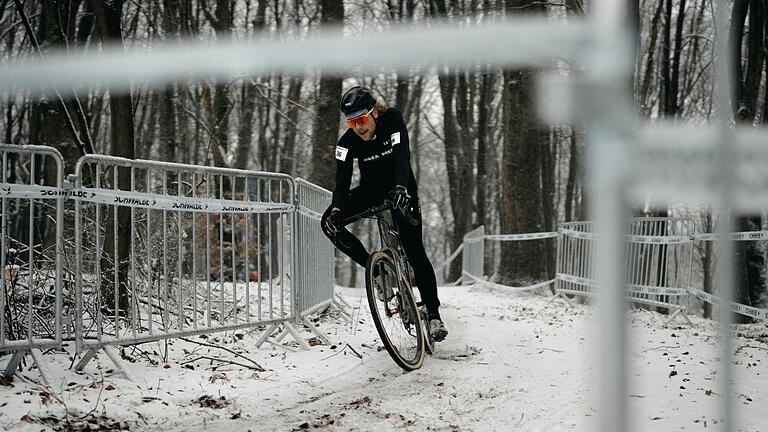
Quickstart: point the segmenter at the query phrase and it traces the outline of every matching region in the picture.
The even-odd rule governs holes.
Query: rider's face
[[[353,128],[354,132],[362,139],[365,141],[371,140],[375,131],[376,125],[375,118],[379,117],[378,116],[378,111],[374,108],[371,113],[371,114],[366,117],[365,121],[356,123]]]

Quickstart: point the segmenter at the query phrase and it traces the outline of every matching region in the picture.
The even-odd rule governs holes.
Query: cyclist
[[[422,239],[422,222],[416,180],[410,165],[409,136],[401,112],[378,102],[371,90],[361,86],[355,86],[346,91],[341,98],[340,108],[345,117],[348,128],[339,140],[335,151],[336,161],[336,182],[331,206],[326,210],[321,220],[322,229],[336,247],[364,268],[370,255],[361,242],[338,222],[351,215],[356,214],[382,203],[385,198],[390,198],[401,212],[409,212],[419,223],[415,226],[409,224],[400,212],[395,212],[403,246],[414,273],[415,279],[428,313],[429,331],[433,340],[442,342],[448,334],[439,313],[439,302],[434,269],[425,251]],[[360,185],[350,190],[353,168],[353,159],[357,159],[360,173]]]

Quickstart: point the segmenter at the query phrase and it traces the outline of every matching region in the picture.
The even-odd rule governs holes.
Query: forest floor
[[[130,380],[109,373],[114,367],[106,355],[100,354],[80,374],[71,370],[71,354],[51,353],[43,356],[51,386],[41,385],[38,372],[27,367],[14,382],[0,384],[0,430],[21,431],[58,430],[216,431],[387,430],[483,431],[504,430],[539,431],[594,431],[600,408],[592,401],[594,352],[591,343],[593,306],[587,304],[570,307],[541,295],[508,293],[476,286],[441,288],[442,313],[450,334],[420,370],[404,374],[381,347],[367,309],[363,289],[339,288],[344,298],[356,308],[352,326],[335,311],[318,318],[318,326],[330,336],[335,345],[316,345],[308,352],[293,352],[268,344],[255,348],[259,333],[238,332],[149,343],[120,350]],[[628,416],[632,431],[718,431],[722,422],[718,411],[722,387],[718,381],[719,340],[715,323],[693,317],[694,328],[677,323],[666,328],[664,316],[644,309],[629,312]],[[763,412],[768,402],[768,323],[738,326],[733,371],[737,431],[768,432],[768,419]],[[223,346],[226,350],[201,345],[196,342]]]

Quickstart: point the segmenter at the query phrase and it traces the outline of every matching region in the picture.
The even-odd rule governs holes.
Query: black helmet
[[[354,86],[346,91],[341,98],[340,109],[347,119],[356,117],[371,109],[376,103],[376,99],[371,90],[365,87],[359,86]]]

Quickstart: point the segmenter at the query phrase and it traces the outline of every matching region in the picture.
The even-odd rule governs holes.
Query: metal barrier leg
[[[124,377],[127,381],[133,381],[127,372],[122,366],[119,354],[115,352],[115,348],[110,346],[105,346],[101,348],[115,366],[117,371],[112,375],[120,375]]]
[[[302,316],[302,321],[305,326],[309,328],[309,330],[319,338],[323,344],[329,345],[331,344],[327,336],[314,325],[306,316]]]
[[[90,361],[95,355],[96,354],[96,350],[92,348],[89,348],[83,355],[82,357],[75,367],[75,371],[81,372]]]
[[[334,298],[331,303],[331,307],[336,308],[340,313],[343,318],[350,324],[352,323],[352,313],[346,310],[353,310],[354,308],[336,292]]]
[[[256,345],[257,348],[261,347],[262,344],[268,340],[268,339],[274,332],[277,329],[278,325],[276,324],[271,324],[265,331],[259,339],[257,340]]]
[[[551,296],[544,306],[539,309],[539,310],[535,312],[533,316],[536,317],[554,301],[559,298],[562,298],[567,304],[564,306],[568,307],[573,308],[574,306],[567,297],[567,296],[560,292],[556,292],[553,296]]]
[[[300,335],[290,322],[284,322],[283,325],[286,332],[291,334],[291,335],[299,344],[303,350],[310,350],[309,344]]]
[[[15,374],[19,367],[21,362],[27,351],[28,350],[21,350],[17,351],[14,351],[11,358],[4,371],[3,376],[7,381],[12,381]]]
[[[114,365],[117,372],[110,375],[121,376],[130,381],[134,381],[125,370],[122,366],[122,362],[120,360],[120,356],[115,352],[115,348],[110,346],[105,346],[98,348],[89,348],[75,367],[76,372],[82,371],[85,367],[95,356],[99,349],[103,351]]]
[[[335,299],[337,300],[344,305],[349,308],[352,308],[351,304],[346,301],[339,293],[334,293]]]
[[[568,297],[561,292],[558,291],[558,292],[551,297],[550,298],[547,302],[544,307],[545,308],[551,303],[559,298],[564,299],[567,304],[567,306],[571,307],[575,307]]]
[[[695,327],[695,326],[685,312],[685,308],[683,307],[679,307],[666,321],[664,326],[668,326],[678,315],[683,317],[687,323],[690,327]]]
[[[310,346],[301,336],[295,328],[287,321],[282,323],[270,325],[256,342],[256,347],[260,347],[263,343],[267,342],[275,346],[289,350],[296,350],[280,342],[288,335],[291,335],[303,350],[310,350]],[[270,340],[270,338],[278,328],[282,324],[282,330],[278,336]]]

